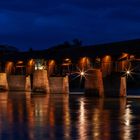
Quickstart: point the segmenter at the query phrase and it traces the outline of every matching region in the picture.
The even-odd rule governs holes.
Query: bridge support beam
[[[50,93],[50,90],[49,83],[47,70],[36,70],[33,74],[33,86],[32,91],[39,92],[43,92]]]
[[[8,90],[8,86],[7,75],[6,73],[0,73],[0,90]]]
[[[121,77],[120,82],[120,97],[125,97],[127,94],[126,79],[126,77]]]
[[[104,88],[104,92],[105,96],[114,97],[122,97],[126,96],[126,77],[122,77],[117,73],[113,73],[115,74],[112,74],[103,78]]]
[[[8,88],[9,86],[8,90],[13,91],[31,91],[30,78],[31,77],[27,77],[24,75],[9,75],[7,79],[8,79]]]
[[[97,96],[102,97],[104,96],[104,89],[103,85],[102,72],[101,73],[100,69],[92,69],[88,71],[87,70],[87,74],[85,80],[85,94],[91,96],[89,95],[93,96]]]
[[[26,76],[25,87],[25,91],[31,91],[31,80],[30,76]]]
[[[69,79],[68,81],[68,76],[64,77],[49,77],[50,89],[50,93],[59,93],[64,94],[62,93],[67,94],[69,93],[69,81],[68,83]]]

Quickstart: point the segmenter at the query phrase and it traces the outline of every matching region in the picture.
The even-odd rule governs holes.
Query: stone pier
[[[48,77],[47,71],[45,70],[36,70],[33,75],[33,82],[32,84],[33,86],[31,90],[31,80],[30,76],[20,75],[8,75],[8,77],[6,73],[0,73],[0,90],[19,91],[30,91],[50,93],[55,93],[68,94],[69,92],[69,83],[68,76],[62,77]],[[118,73],[113,73],[103,78],[102,75],[102,73],[100,69],[91,69],[87,71],[87,72],[85,80],[85,94],[89,96],[93,96],[104,97],[102,96],[111,97],[125,97],[126,95],[126,77],[120,77],[122,76]]]
[[[24,75],[9,75],[7,79],[8,79],[8,87],[10,88],[7,88],[11,91],[31,91],[30,79],[29,76],[27,77]]]
[[[30,76],[26,76],[25,89],[25,91],[31,91],[31,80]]]
[[[105,96],[112,97],[122,97],[126,96],[126,77],[121,77],[120,74],[116,73],[112,74],[108,76],[107,76],[104,78],[103,79]]]
[[[101,73],[100,69],[90,69],[92,70],[88,70],[86,75],[85,82],[85,94],[91,96],[96,96],[103,97],[104,95],[104,89],[103,85],[102,72]]]
[[[8,86],[7,75],[6,73],[0,73],[0,90],[8,90]]]
[[[120,97],[123,97],[127,95],[127,91],[126,82],[126,77],[121,77],[120,84]]]
[[[33,86],[32,91],[39,92],[43,92],[50,93],[50,89],[48,77],[47,70],[36,70],[33,74]]]
[[[61,93],[68,94],[69,92],[69,81],[68,83],[69,79],[68,81],[68,76],[64,77],[49,77],[50,89],[50,93]]]

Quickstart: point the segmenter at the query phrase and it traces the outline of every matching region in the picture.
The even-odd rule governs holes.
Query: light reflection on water
[[[51,94],[41,95],[32,95],[29,93],[12,92],[8,93],[4,92],[3,94],[1,91],[0,96],[0,139],[5,140],[9,140],[21,139],[31,140],[38,139],[36,140],[54,139],[58,139],[62,140],[64,139],[68,140],[75,139],[86,140],[90,139],[101,140],[120,139],[124,140],[133,139],[140,139],[140,134],[139,136],[140,128],[140,99],[130,99],[122,98],[118,99],[112,98],[97,98],[72,95]]]

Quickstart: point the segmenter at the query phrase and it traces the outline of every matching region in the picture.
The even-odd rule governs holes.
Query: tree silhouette
[[[32,46],[31,49],[30,47],[28,51],[30,52],[34,51],[33,50]]]
[[[78,46],[76,47],[82,46],[82,41],[77,38],[74,38],[76,39],[72,39],[74,40],[72,41],[74,46]]]

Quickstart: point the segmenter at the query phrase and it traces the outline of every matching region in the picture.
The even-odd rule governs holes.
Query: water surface
[[[56,140],[54,139],[62,140],[99,140],[108,140],[115,139],[117,140],[140,139],[140,99],[130,99],[122,98],[118,99],[112,98],[100,98],[86,97],[82,95],[69,95],[55,94],[35,95],[31,95],[28,91],[27,93],[15,92],[1,92],[0,95],[0,140],[26,140]]]

